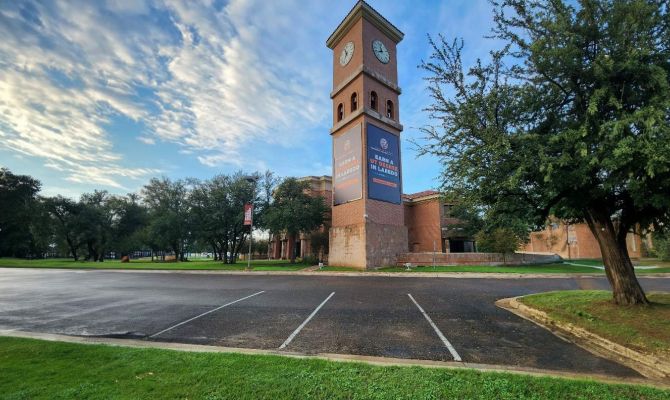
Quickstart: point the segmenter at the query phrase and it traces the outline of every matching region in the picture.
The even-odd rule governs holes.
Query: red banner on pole
[[[250,203],[246,203],[244,207],[244,225],[252,226],[253,210],[253,205]]]

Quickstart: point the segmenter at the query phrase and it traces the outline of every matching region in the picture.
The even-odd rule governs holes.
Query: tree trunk
[[[587,210],[587,223],[589,227],[599,244],[607,277],[613,291],[613,301],[618,305],[650,304],[636,277],[634,269],[628,253],[625,239],[627,231],[618,235],[614,225],[606,212],[595,210]],[[618,229],[625,229],[624,226]]]
[[[87,241],[87,254],[86,261],[88,261],[93,260],[94,262],[98,260],[95,258],[92,243],[93,242]]]
[[[230,264],[234,264],[236,263],[236,259],[237,237],[237,232],[233,230],[232,238],[229,243],[229,251],[230,255],[228,256],[229,262]]]
[[[72,256],[73,257],[75,262],[78,261],[79,256],[77,253],[77,247],[75,246],[74,245],[73,241],[67,236],[66,235],[66,240],[71,252]]]
[[[172,247],[172,250],[175,256],[175,261],[179,261],[179,256],[180,252],[179,247],[177,243],[173,243],[171,247]]]
[[[224,264],[228,264],[228,252],[229,246],[228,241],[226,238],[222,243],[221,250],[221,254],[220,258],[223,260]]]
[[[244,235],[242,232],[242,234],[236,242],[236,244],[234,248],[234,254],[232,255],[234,258],[235,262],[236,262],[241,250],[244,243],[245,243]]]
[[[215,241],[211,239],[210,244],[212,246],[213,252],[214,261],[218,261],[219,252]]]
[[[288,234],[287,236],[288,248],[290,249],[290,253],[289,255],[290,259],[290,263],[292,263],[292,264],[296,262],[296,258],[295,243],[296,235],[294,234]]]

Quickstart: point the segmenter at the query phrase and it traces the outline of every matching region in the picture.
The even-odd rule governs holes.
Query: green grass
[[[661,357],[670,357],[670,293],[648,293],[648,297],[652,304],[648,306],[617,306],[613,304],[611,292],[607,291],[559,291],[526,296],[519,299],[526,305],[545,311],[551,317],[557,320],[574,324],[620,344],[648,353],[654,354]]]
[[[332,266],[324,266],[323,268],[319,269],[316,270],[318,271],[331,272],[365,272],[365,270],[350,267]]]
[[[84,269],[133,269],[198,270],[223,270],[238,271],[246,269],[246,261],[239,261],[235,264],[225,264],[211,260],[196,259],[185,262],[152,262],[146,259],[138,260],[133,260],[129,263],[122,263],[117,260],[108,260],[101,263],[82,261],[75,262],[70,259],[50,259],[30,260],[10,258],[0,258],[0,267],[27,268],[61,268]],[[586,266],[577,266],[561,263],[548,264],[495,266],[477,265],[443,266],[420,266],[412,268],[411,272],[462,272],[495,273],[583,273],[604,274],[604,271]],[[307,265],[299,263],[292,264],[284,260],[252,260],[252,271],[294,271],[304,269]],[[665,272],[670,274],[670,265],[666,266],[661,262],[653,260],[645,260],[645,265],[663,265],[663,268],[637,270],[636,274],[660,273]],[[348,267],[326,266],[319,271],[340,272],[359,272],[363,270]],[[387,267],[376,270],[380,272],[407,272],[404,267]],[[576,263],[592,265],[601,265],[601,261],[595,260],[572,260]]]
[[[244,270],[247,265],[246,261],[239,261],[235,264],[224,264],[221,262],[210,260],[200,260],[181,262],[152,262],[149,260],[133,260],[128,263],[122,263],[117,260],[107,260],[103,262],[94,262],[80,261],[76,262],[71,259],[49,259],[31,260],[7,258],[0,258],[0,267],[25,268],[61,268],[84,269],[140,269],[195,270]],[[251,263],[252,269],[256,271],[282,271],[286,270],[291,271],[303,269],[307,265],[298,263],[292,264],[290,262],[281,260],[253,260]]]
[[[664,268],[670,268],[670,261],[664,261],[659,259],[649,258],[645,258],[640,260],[637,264],[645,266],[656,266]]]
[[[559,263],[552,264],[520,265],[497,266],[477,265],[441,266],[420,266],[412,268],[412,272],[469,272],[492,273],[598,273],[599,270],[588,267],[582,267]],[[402,272],[406,271],[404,267],[387,267],[379,270],[386,272]]]
[[[640,386],[604,384],[596,382],[467,370],[434,369],[415,367],[385,367],[310,359],[299,359],[276,356],[182,352],[156,349],[138,349],[98,345],[87,345],[2,337],[0,341],[0,399],[273,399],[550,399],[669,399],[670,391]]]
[[[372,272],[408,272],[419,273],[442,272],[465,272],[488,273],[596,273],[594,274],[603,273],[600,270],[588,267],[582,267],[559,263],[552,264],[522,265],[495,266],[479,265],[437,266],[417,266],[408,271],[403,267],[384,267]],[[362,270],[347,267],[329,266],[321,269],[320,271],[353,272]]]
[[[514,273],[523,274],[546,273],[587,273],[604,275],[605,271],[587,266],[577,266],[564,263],[553,263],[551,264],[513,265],[499,266],[475,265],[437,266],[417,266],[408,271],[403,267],[384,267],[372,272],[403,272],[424,273],[437,272],[458,273],[463,272],[486,273]],[[362,271],[358,269],[348,267],[328,266],[319,271],[349,272]],[[664,272],[670,272],[670,267],[666,268],[659,268],[647,270],[636,270],[637,274],[659,273]],[[593,260],[580,260],[577,262],[594,266],[601,265],[601,261]]]

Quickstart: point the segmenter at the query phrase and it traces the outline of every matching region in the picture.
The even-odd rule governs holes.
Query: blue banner
[[[378,127],[368,123],[367,126],[367,166],[368,198],[397,204],[401,204],[400,164],[399,143],[399,137]]]

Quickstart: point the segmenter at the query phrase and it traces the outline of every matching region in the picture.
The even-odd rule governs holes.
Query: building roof
[[[353,7],[347,15],[341,22],[332,34],[328,37],[326,44],[332,50],[338,42],[349,30],[354,23],[361,17],[366,19],[396,43],[400,42],[403,38],[404,34],[378,12],[363,0],[359,0]]]
[[[441,194],[437,191],[433,190],[424,190],[426,191],[422,191],[410,194],[404,194],[403,197],[409,200],[414,200],[427,197],[435,196]]]
[[[322,176],[310,176],[300,177],[296,179],[299,181],[313,181],[317,180],[322,181],[332,181],[332,177],[329,175],[324,175]]]

